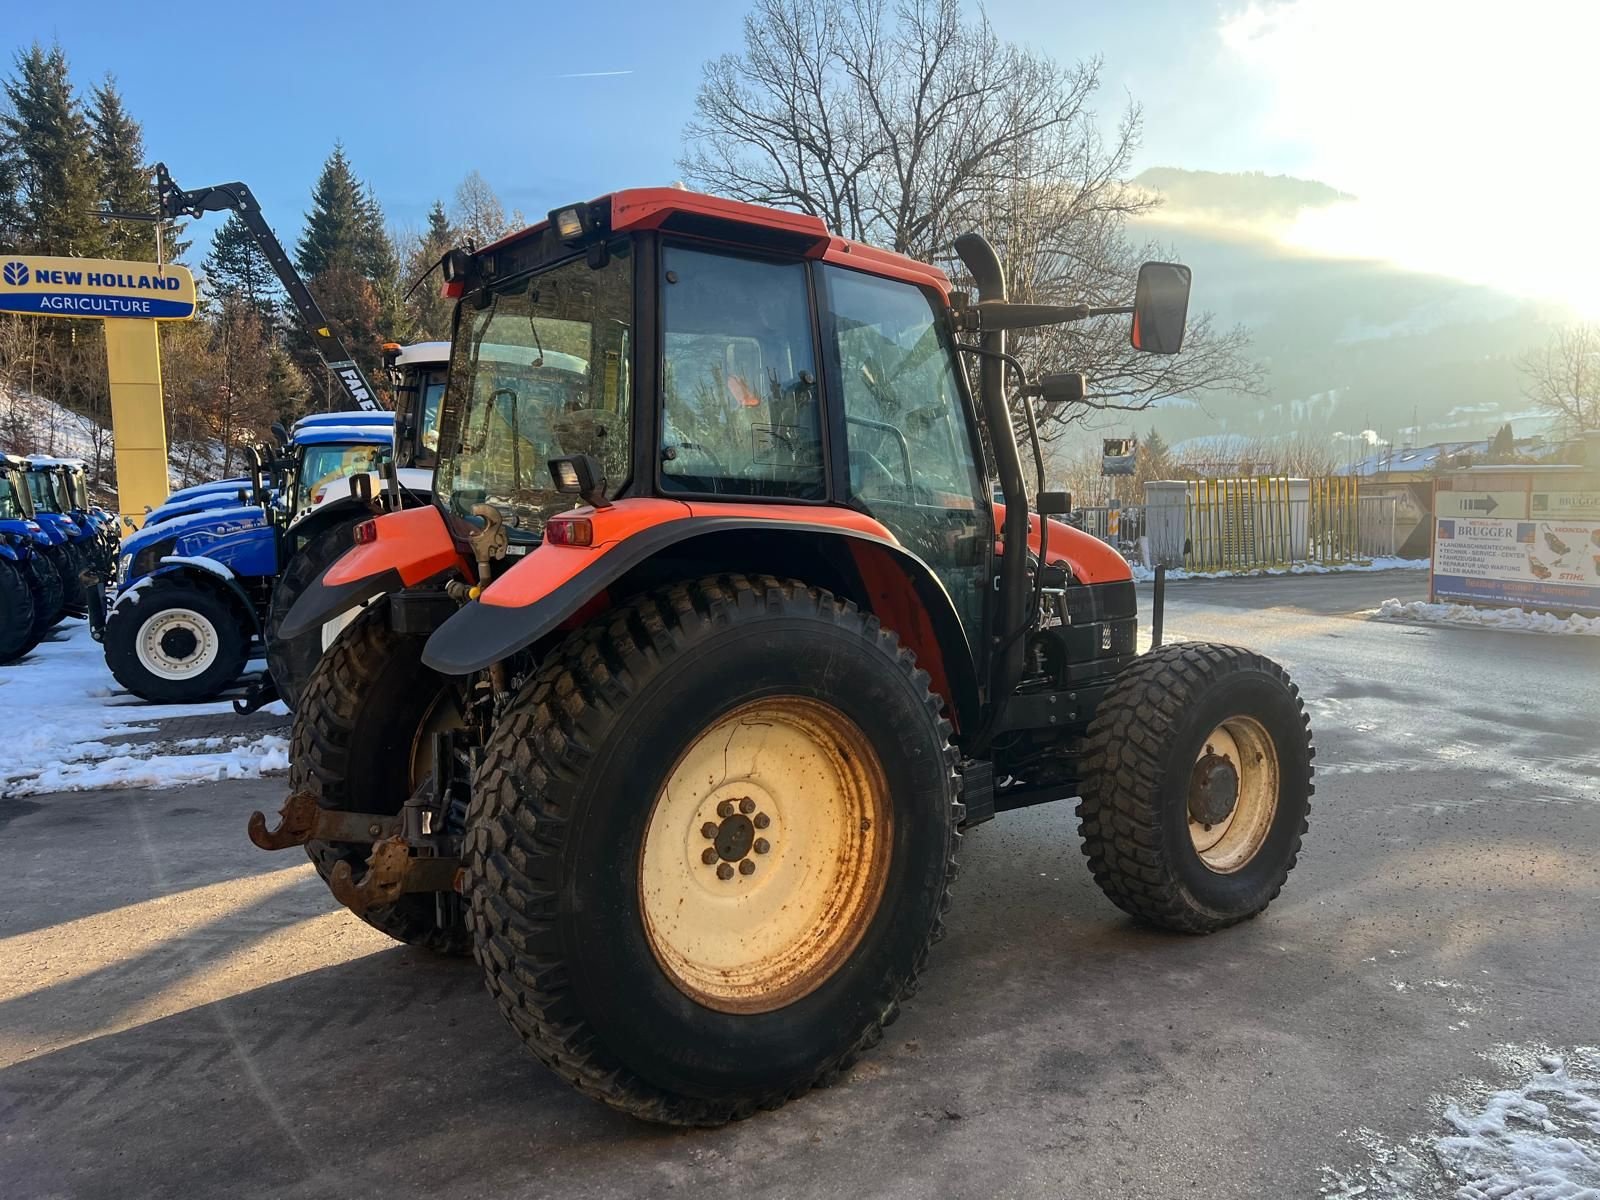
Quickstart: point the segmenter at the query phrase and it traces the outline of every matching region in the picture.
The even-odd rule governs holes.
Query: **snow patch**
[[[1365,1127],[1347,1135],[1371,1160],[1348,1171],[1324,1166],[1322,1196],[1340,1199],[1392,1200],[1449,1194],[1464,1200],[1593,1200],[1600,1195],[1600,1048],[1580,1047],[1565,1053],[1506,1046],[1484,1056],[1522,1079],[1516,1086],[1495,1091],[1474,1080],[1463,1085],[1464,1099],[1439,1098],[1438,1123],[1433,1132],[1396,1143]]]
[[[0,709],[19,717],[8,732],[5,757],[0,760],[0,798],[55,791],[126,787],[170,787],[194,782],[253,777],[288,768],[288,742],[281,736],[232,735],[135,744],[125,740],[131,735],[156,731],[152,722],[175,717],[232,714],[231,701],[184,705],[153,705],[116,690],[100,645],[90,638],[87,623],[70,619],[20,663],[0,670]]]
[[[1417,601],[1403,602],[1392,597],[1367,614],[1371,619],[1387,621],[1408,621],[1439,625],[1472,626],[1532,633],[1600,636],[1600,617],[1587,617],[1575,614],[1565,618],[1542,612],[1526,611],[1520,608],[1479,608],[1468,605]]]
[[[1260,576],[1303,575],[1316,575],[1342,573],[1363,573],[1396,570],[1428,570],[1430,565],[1430,559],[1409,559],[1393,556],[1380,556],[1368,560],[1343,564],[1299,563],[1284,566],[1249,570],[1189,571],[1182,568],[1169,568],[1166,573],[1167,580],[1210,579]],[[1150,582],[1156,577],[1154,569],[1132,560],[1130,564],[1135,582]]]

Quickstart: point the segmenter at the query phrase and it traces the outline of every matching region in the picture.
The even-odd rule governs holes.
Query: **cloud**
[[[564,79],[612,77],[630,75],[635,72],[631,69],[624,69],[620,70],[610,70],[566,73],[557,75],[553,78]]]

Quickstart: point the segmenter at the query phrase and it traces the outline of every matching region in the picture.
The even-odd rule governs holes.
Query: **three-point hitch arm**
[[[189,191],[178,188],[162,162],[155,165],[160,218],[173,220],[214,211],[236,211],[274,269],[305,325],[311,330],[317,352],[340,383],[353,407],[368,410],[381,410],[376,391],[329,324],[322,311],[262,214],[258,203],[248,187],[237,181]]]

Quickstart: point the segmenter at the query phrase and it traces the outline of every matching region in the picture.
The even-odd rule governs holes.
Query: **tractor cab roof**
[[[947,298],[951,282],[941,269],[910,257],[833,235],[819,216],[771,208],[673,187],[620,190],[591,201],[552,210],[552,217],[582,211],[586,233],[598,238],[612,234],[653,230],[825,261],[935,289]],[[476,258],[490,262],[527,240],[546,233],[552,222],[548,219],[499,240],[478,252]]]
[[[67,468],[76,471],[85,471],[85,465],[81,459],[62,458],[36,454],[25,456],[24,461],[28,467],[35,469]]]
[[[380,410],[347,410],[333,412],[309,414],[295,421],[292,432],[318,427],[370,425],[387,428],[394,424],[394,412]]]
[[[449,361],[452,344],[448,341],[428,341],[401,347],[394,360],[397,366],[413,366],[442,365]]]
[[[392,420],[386,424],[371,423],[340,425],[321,425],[296,430],[293,436],[293,444],[297,446],[314,446],[334,444],[391,447],[393,442],[394,429]]]
[[[28,466],[27,458],[6,452],[0,451],[0,469],[9,469],[26,470]]]

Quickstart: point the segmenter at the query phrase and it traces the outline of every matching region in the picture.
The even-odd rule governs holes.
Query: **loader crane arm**
[[[179,189],[163,163],[155,164],[159,214],[162,219],[196,218],[207,212],[231,211],[237,213],[270,263],[313,338],[319,356],[339,380],[352,407],[374,411],[382,411],[375,389],[334,331],[304,281],[261,212],[260,206],[249,187],[241,182],[230,182],[193,190]]]

